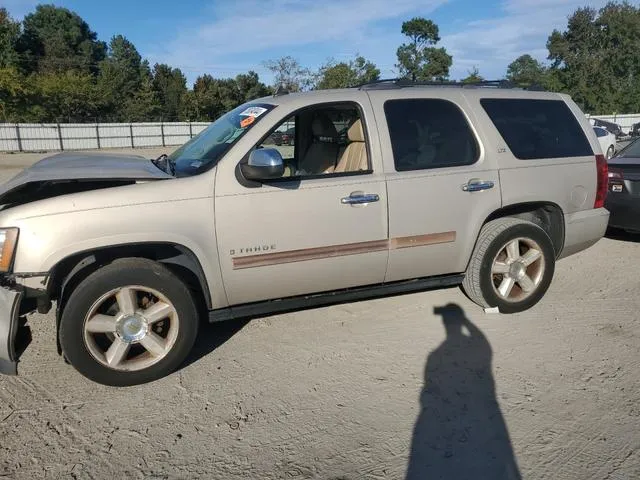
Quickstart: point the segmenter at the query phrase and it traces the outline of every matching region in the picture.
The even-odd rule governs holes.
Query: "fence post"
[[[101,147],[100,140],[99,129],[99,125],[100,124],[96,123],[95,130],[96,130],[97,148],[100,149]]]
[[[22,146],[22,144],[20,132],[20,127],[18,123],[15,124],[16,137],[19,151],[21,152],[23,151]]]
[[[58,139],[59,137],[60,150],[62,151],[64,150],[62,137],[60,124],[58,123],[57,122]]]
[[[165,144],[164,127],[164,124],[161,120],[161,129],[162,145],[163,147],[167,146]]]
[[[192,127],[192,123],[193,122],[189,121],[189,130],[190,138],[193,138]]]
[[[134,148],[135,148],[134,143],[133,130],[131,122],[129,126],[130,133],[131,147]]]

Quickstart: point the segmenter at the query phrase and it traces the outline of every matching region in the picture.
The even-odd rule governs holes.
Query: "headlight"
[[[18,238],[18,228],[0,228],[0,272],[5,273],[11,269]]]

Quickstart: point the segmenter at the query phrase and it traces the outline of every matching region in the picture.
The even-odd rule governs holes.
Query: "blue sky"
[[[396,49],[404,41],[400,31],[402,22],[414,16],[427,17],[440,26],[441,43],[453,57],[452,79],[462,78],[475,66],[486,79],[502,78],[508,64],[522,53],[530,53],[541,60],[546,58],[546,39],[554,28],[565,29],[568,15],[581,6],[603,7],[607,0],[243,0],[120,0],[98,1],[76,0],[54,0],[48,2],[71,9],[84,18],[101,39],[107,41],[113,34],[123,34],[134,43],[142,55],[152,62],[164,62],[182,69],[190,83],[200,74],[209,73],[218,77],[230,77],[251,69],[259,73],[263,80],[269,82],[271,78],[262,61],[290,55],[298,59],[303,66],[316,68],[328,59],[349,60],[359,53],[377,64],[384,77],[395,77]],[[21,18],[40,2],[32,0],[2,0],[3,4],[15,18]]]

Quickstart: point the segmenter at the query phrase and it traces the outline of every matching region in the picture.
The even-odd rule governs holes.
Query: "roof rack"
[[[543,91],[544,89],[537,85],[524,88],[518,86],[508,80],[486,80],[470,82],[448,81],[413,81],[409,79],[401,78],[383,79],[362,84],[357,87],[361,90],[369,90],[392,89],[421,86],[459,87],[461,88],[484,87],[514,89],[521,88],[527,90],[532,90]]]

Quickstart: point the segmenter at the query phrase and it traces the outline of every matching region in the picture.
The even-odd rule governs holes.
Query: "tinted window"
[[[479,157],[479,146],[461,110],[454,104],[448,101],[435,99],[403,99],[386,101],[384,106],[393,152],[396,171],[404,171],[469,165],[475,163]]]
[[[608,135],[608,134],[607,130],[600,128],[594,128],[595,134],[596,132],[597,137],[604,137]]]
[[[580,125],[567,105],[561,100],[490,99],[482,99],[481,104],[491,119],[512,152],[518,159],[545,159],[550,158],[592,156],[593,152],[586,136]]]

